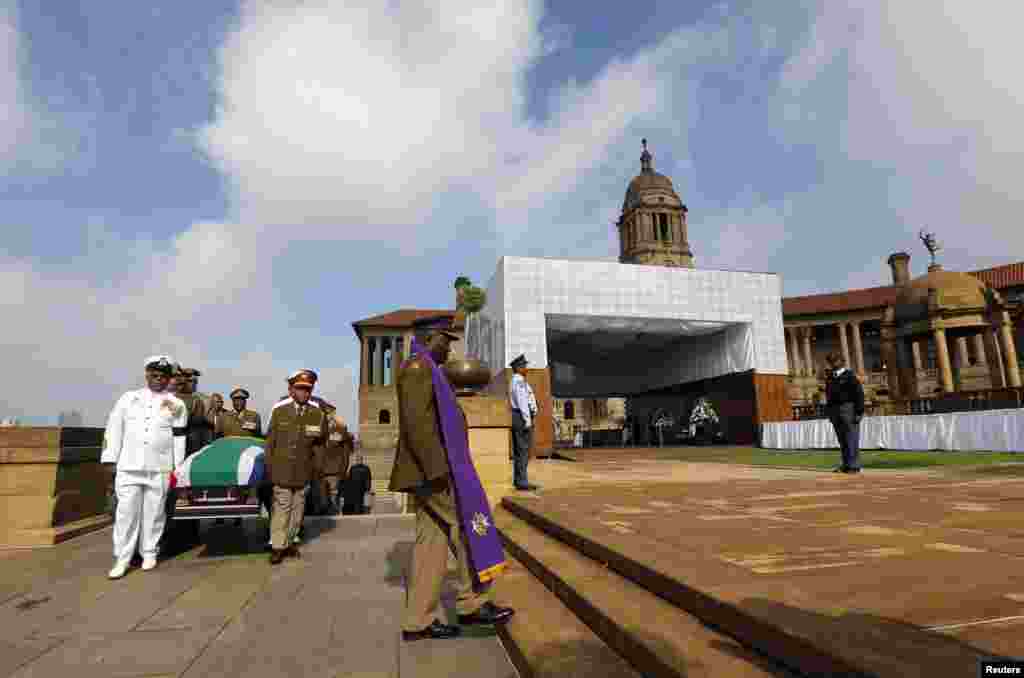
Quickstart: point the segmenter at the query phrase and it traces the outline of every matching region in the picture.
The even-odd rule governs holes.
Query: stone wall
[[[111,479],[111,470],[100,463],[104,428],[23,427],[0,427],[0,546],[44,546],[56,544],[79,534],[110,525],[107,494]]]

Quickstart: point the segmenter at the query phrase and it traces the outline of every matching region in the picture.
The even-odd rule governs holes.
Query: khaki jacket
[[[262,427],[260,414],[245,408],[240,413],[233,410],[222,412],[218,420],[218,428],[217,433],[222,436],[239,436],[262,437]]]
[[[316,451],[315,468],[314,472],[316,477],[332,475],[339,475],[343,477],[347,474],[353,448],[353,440],[351,434],[338,431],[332,421],[328,431],[328,438],[324,445],[318,447]]]
[[[205,404],[199,394],[193,393],[178,394],[178,398],[184,403],[188,412],[188,419],[186,439],[186,456],[191,455],[212,441],[213,437],[213,431],[212,426],[208,419]]]
[[[287,403],[275,408],[272,413],[264,449],[272,483],[277,486],[299,489],[305,486],[313,477],[313,468],[315,448],[323,444],[328,435],[326,416],[322,410],[308,403],[302,417],[298,417],[295,403]]]
[[[450,472],[446,451],[442,443],[436,400],[434,395],[431,369],[424,361],[414,357],[406,367],[399,370],[396,381],[399,409],[399,436],[395,460],[389,485],[389,491],[411,492],[429,482],[448,477]],[[465,423],[465,414],[460,405],[459,409]]]

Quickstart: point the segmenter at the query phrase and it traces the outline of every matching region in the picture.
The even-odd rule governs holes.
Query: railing
[[[902,413],[909,414],[933,414],[968,411],[980,411],[1000,409],[1011,409],[1024,407],[1024,387],[1011,387],[1010,388],[992,389],[945,394],[934,398],[919,398],[900,401]]]
[[[1021,408],[1024,407],[1024,387],[993,389],[947,394],[938,397],[905,399],[887,402],[870,403],[865,408],[866,416],[919,415]],[[793,406],[793,419],[798,421],[828,418],[826,405]]]

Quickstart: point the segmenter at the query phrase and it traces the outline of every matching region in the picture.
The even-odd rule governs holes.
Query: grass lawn
[[[879,451],[862,451],[860,456],[862,469],[909,469],[935,467],[956,467],[1005,475],[1024,475],[1024,453]],[[814,450],[780,451],[746,447],[730,448],[664,448],[658,451],[680,461],[711,462],[817,469],[832,469],[840,463],[840,450]]]

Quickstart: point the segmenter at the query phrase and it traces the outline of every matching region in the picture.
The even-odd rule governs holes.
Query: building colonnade
[[[404,356],[406,339],[404,335],[396,334],[394,335],[378,335],[365,337],[362,342],[361,351],[360,381],[362,386],[389,386],[395,383],[398,368]]]
[[[955,364],[958,370],[973,365],[988,365],[992,388],[1019,387],[1022,383],[1011,322],[1007,313],[1003,312],[996,323],[970,336],[955,337]],[[811,344],[815,325],[785,327],[786,341],[790,372],[794,376],[816,377],[816,366]],[[841,353],[845,363],[862,378],[866,372],[862,335],[861,321],[840,321],[832,325],[838,334]],[[938,376],[943,392],[949,393],[956,390],[953,375],[953,356],[945,328],[932,329],[930,338],[935,354]],[[927,339],[923,337],[911,340],[898,339],[896,349],[899,354],[906,356],[906,348],[909,344],[908,366],[919,372],[925,369],[923,355],[929,347],[921,348]]]

